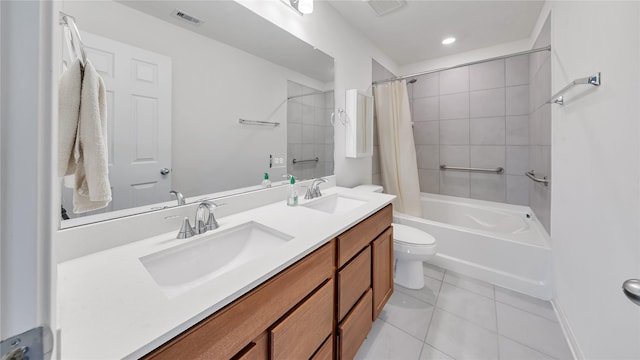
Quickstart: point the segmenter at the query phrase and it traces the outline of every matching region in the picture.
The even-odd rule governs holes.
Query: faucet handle
[[[311,186],[303,186],[307,189],[305,194],[304,199],[308,199],[306,200],[312,199],[316,196],[314,196],[314,191],[313,191]]]
[[[185,217],[183,221],[182,225],[178,233],[176,238],[178,239],[182,239],[191,237],[195,235],[194,230],[191,226],[188,217]]]
[[[210,211],[209,214],[206,224],[204,224],[206,230],[213,230],[218,228],[219,226],[218,222],[216,220],[212,211]]]
[[[226,205],[226,203],[221,203],[219,204],[214,202],[208,201],[203,201],[200,205],[204,204],[208,212],[208,215],[206,223],[202,220],[198,220],[197,229],[197,233],[203,233],[209,230],[213,230],[218,228],[219,224],[215,218],[213,210],[219,207]]]

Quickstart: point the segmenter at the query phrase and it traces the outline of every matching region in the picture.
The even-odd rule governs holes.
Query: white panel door
[[[172,86],[171,61],[169,57],[86,32],[81,33],[87,56],[104,80],[107,89],[108,137],[110,179],[113,195],[113,200],[109,207],[98,212],[112,211],[151,204],[169,200],[171,186],[171,106]],[[70,202],[70,191],[66,191],[62,201],[68,211]]]

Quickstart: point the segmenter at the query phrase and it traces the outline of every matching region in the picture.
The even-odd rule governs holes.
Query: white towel
[[[112,199],[111,189],[108,174],[107,124],[106,103],[106,92],[103,80],[88,60],[84,68],[80,104],[80,108],[77,137],[74,150],[74,158],[77,165],[75,173],[75,188],[73,200],[75,213],[85,212],[106,207]]]
[[[76,140],[79,116],[82,75],[81,65],[79,60],[75,60],[59,79],[59,99],[58,103],[59,109],[59,127],[58,132],[59,136],[58,147],[58,176],[63,176],[75,173],[76,163],[72,155]]]

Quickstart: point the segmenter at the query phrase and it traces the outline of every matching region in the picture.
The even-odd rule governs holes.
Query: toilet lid
[[[393,233],[394,241],[396,241],[411,245],[434,245],[436,241],[433,236],[421,230],[408,226],[400,224],[393,223]]]

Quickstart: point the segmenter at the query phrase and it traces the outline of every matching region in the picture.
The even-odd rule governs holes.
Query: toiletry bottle
[[[269,179],[269,175],[266,171],[264,174],[264,178],[261,184],[263,188],[270,188],[271,186],[271,181]]]
[[[288,191],[287,204],[287,205],[292,206],[296,206],[298,203],[298,188],[296,183],[295,185],[295,177],[291,175],[290,179],[290,183]]]

